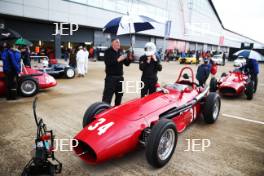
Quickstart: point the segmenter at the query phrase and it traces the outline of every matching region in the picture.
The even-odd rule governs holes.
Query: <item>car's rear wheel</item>
[[[178,139],[176,127],[174,123],[170,120],[166,119],[163,119],[159,121],[153,127],[147,141],[146,150],[146,156],[148,163],[154,167],[158,168],[162,167],[169,161],[173,154],[177,143],[177,139]]]
[[[210,84],[210,92],[216,92],[217,90],[217,80],[214,76],[212,79],[211,77]]]
[[[203,107],[203,112],[204,120],[205,122],[210,124],[215,122],[218,118],[220,110],[221,105],[221,101],[220,96],[216,93],[209,93],[209,94],[206,98],[206,99],[205,103]]]
[[[254,84],[252,80],[251,80],[247,83],[245,91],[245,94],[248,100],[252,100],[253,99],[254,91]]]
[[[89,124],[94,120],[95,120],[95,115],[96,115],[107,109],[109,109],[111,106],[109,104],[102,102],[97,102],[93,104],[92,104],[86,111],[83,118],[83,127],[87,126]]]
[[[65,69],[65,75],[67,79],[71,79],[75,77],[75,72],[74,68],[70,67],[69,67]]]
[[[39,89],[37,81],[32,78],[28,78],[30,77],[26,78],[25,78],[19,81],[19,92],[22,96],[26,97],[30,97],[36,95],[39,91]]]

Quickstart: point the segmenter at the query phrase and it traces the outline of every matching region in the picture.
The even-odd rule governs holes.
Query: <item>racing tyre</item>
[[[71,79],[75,77],[75,72],[74,68],[70,67],[69,67],[65,69],[65,75],[67,79]]]
[[[221,77],[226,77],[227,75],[224,71],[221,75]]]
[[[39,87],[37,81],[32,78],[28,77],[26,78],[25,78],[20,81],[19,82],[19,89],[18,89],[20,94],[25,97],[30,97],[36,95],[39,91]]]
[[[111,106],[109,104],[102,102],[97,102],[93,104],[86,110],[86,111],[83,118],[83,127],[87,126],[90,123],[94,120],[95,120],[94,116],[97,114],[98,114],[103,111],[110,108]]]
[[[247,100],[252,100],[253,99],[254,89],[254,84],[252,80],[246,85],[246,87],[245,94],[247,98]]]
[[[176,147],[178,137],[177,134],[176,126],[175,125],[171,120],[167,119],[163,119],[159,121],[153,127],[147,141],[146,148],[146,156],[148,163],[154,167],[158,168],[162,167],[169,161],[173,154]]]
[[[219,115],[221,105],[221,101],[220,96],[216,93],[209,93],[209,94],[206,98],[206,100],[205,104],[203,108],[203,112],[204,120],[206,123],[210,124],[214,123],[217,119]]]
[[[212,79],[211,77],[210,84],[210,92],[216,92],[217,90],[217,80],[214,76]]]

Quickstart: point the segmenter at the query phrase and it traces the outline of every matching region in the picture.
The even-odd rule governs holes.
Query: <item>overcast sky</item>
[[[233,31],[249,37],[256,40],[261,42],[264,43],[264,0],[213,0],[214,5],[220,17],[225,28],[229,29]]]

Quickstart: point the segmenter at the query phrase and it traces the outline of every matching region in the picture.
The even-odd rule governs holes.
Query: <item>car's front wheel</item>
[[[38,93],[39,89],[37,81],[36,82],[33,78],[27,77],[29,78],[25,78],[20,81],[19,82],[19,92],[22,96],[26,97],[30,97],[36,95]]]
[[[151,132],[147,140],[146,151],[146,156],[148,163],[154,167],[158,168],[162,167],[169,161],[173,154],[177,143],[177,139],[178,139],[176,127],[174,123],[170,120],[166,119],[162,119],[155,124],[151,130]]]
[[[109,109],[111,106],[109,104],[102,102],[97,102],[93,104],[89,107],[87,109],[83,117],[83,127],[87,126],[89,124],[94,120],[95,120],[95,115],[96,115],[107,109]]]

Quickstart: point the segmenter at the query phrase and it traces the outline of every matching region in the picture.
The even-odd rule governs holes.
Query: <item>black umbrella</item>
[[[4,29],[0,29],[0,41],[1,41],[16,39],[23,37],[17,32],[11,29],[7,28],[2,28]]]

